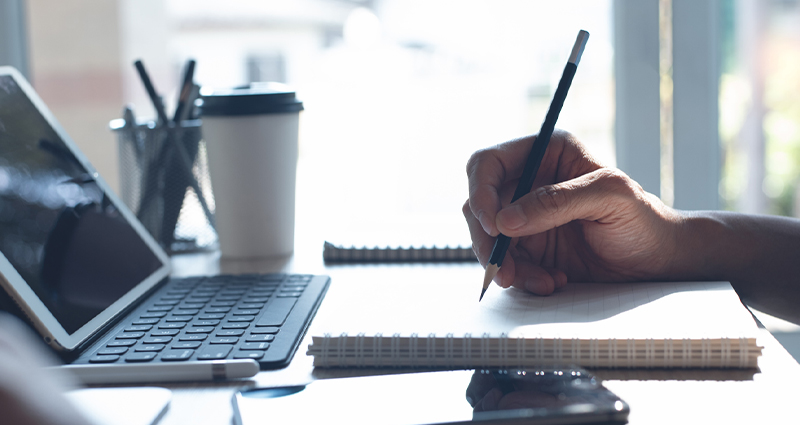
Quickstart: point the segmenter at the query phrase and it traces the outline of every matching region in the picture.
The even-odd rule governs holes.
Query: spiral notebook
[[[323,258],[326,263],[359,263],[436,262],[478,262],[472,249],[470,236],[463,218],[453,217],[449,216],[411,216],[383,218],[379,221],[371,222],[361,222],[356,225],[335,227],[329,230],[323,248]]]
[[[419,290],[407,286],[396,292],[384,288],[384,297],[393,300],[392,307],[380,302],[380,311],[372,312],[368,305],[356,310],[357,316],[370,318],[359,323],[330,323],[323,332],[314,336],[308,350],[316,367],[350,367],[354,366],[460,368],[495,367],[514,368],[559,364],[575,364],[585,367],[650,368],[755,368],[762,349],[756,342],[757,325],[728,282],[700,282],[589,284],[572,283],[548,297],[535,296],[521,290],[492,288],[482,303],[477,303],[477,291],[466,291],[462,281],[436,283]],[[411,304],[416,312],[408,315]]]
[[[471,247],[457,246],[357,246],[336,245],[326,240],[323,247],[323,258],[326,263],[380,262],[476,262],[477,259]]]

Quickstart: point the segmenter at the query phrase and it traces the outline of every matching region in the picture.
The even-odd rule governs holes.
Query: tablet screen
[[[164,265],[125,218],[97,181],[97,175],[85,167],[10,75],[0,75],[0,251],[66,331],[72,334]]]

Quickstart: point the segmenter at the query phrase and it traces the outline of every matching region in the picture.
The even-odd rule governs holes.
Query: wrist
[[[742,242],[753,239],[748,237],[747,230],[736,226],[736,221],[739,214],[719,211],[681,211],[677,212],[681,217],[677,231],[678,251],[674,279],[685,280],[732,280],[740,271],[748,269],[756,257],[752,251],[754,247],[750,244]]]

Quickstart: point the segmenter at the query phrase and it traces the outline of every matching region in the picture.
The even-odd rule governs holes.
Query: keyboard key
[[[174,343],[171,347],[171,348],[176,349],[194,349],[199,348],[202,344],[202,342],[198,341],[188,341],[186,342],[182,342]]]
[[[257,327],[251,330],[251,334],[277,334],[280,330],[280,328],[276,327]]]
[[[117,334],[116,339],[138,339],[144,336],[146,334],[143,332],[124,332],[124,333]]]
[[[237,351],[234,355],[234,359],[253,359],[257,360],[262,358],[264,355],[264,351]]]
[[[174,314],[177,315],[195,315],[199,313],[199,309],[195,308],[190,308],[192,309],[180,309],[175,311]]]
[[[248,316],[236,316],[228,317],[227,320],[229,322],[250,322],[254,320],[256,316],[250,315],[246,315]]]
[[[246,309],[242,310],[238,310],[233,312],[232,314],[235,315],[252,315],[254,316],[260,313],[260,310],[254,309]]]
[[[278,298],[299,298],[302,294],[302,292],[291,292],[283,293],[283,292],[277,295]]]
[[[159,322],[159,318],[141,318],[134,321],[131,323],[134,325],[146,325],[151,324],[151,325]]]
[[[249,343],[245,343],[240,346],[240,350],[265,350],[269,348],[270,344],[266,342],[253,342]]]
[[[179,309],[199,309],[204,307],[206,303],[191,302],[193,303],[184,303],[178,306]]]
[[[233,337],[224,337],[220,338],[213,338],[209,340],[210,345],[211,344],[236,344],[239,340],[239,338]]]
[[[201,341],[205,340],[208,336],[207,334],[193,334],[189,335],[183,335],[179,337],[180,342],[181,341]]]
[[[133,339],[128,339],[130,340],[120,340],[112,341],[106,344],[107,347],[128,347],[136,344],[137,341]]]
[[[173,306],[179,303],[181,301],[179,300],[163,300],[163,299],[159,301],[154,303],[153,305],[158,306],[165,306],[170,305],[168,306]]]
[[[273,292],[277,290],[281,286],[279,285],[272,284],[268,285],[259,285],[255,286],[251,289],[250,293],[258,293]]]
[[[172,316],[165,319],[166,322],[188,322],[192,320],[193,320],[193,316]]]
[[[162,350],[166,347],[165,346],[164,344],[150,344],[146,345],[141,345],[134,348],[135,352],[157,352]]]
[[[232,323],[225,323],[221,325],[222,329],[245,329],[251,326],[249,322],[234,322]]]
[[[238,337],[243,335],[245,331],[240,329],[222,329],[224,330],[217,331],[216,336],[220,337],[227,336],[231,336]]]
[[[193,355],[195,350],[191,349],[187,349],[179,350],[171,349],[173,350],[169,350],[162,354],[161,359],[163,361],[184,361],[189,359]]]
[[[173,336],[177,335],[180,331],[180,329],[157,329],[159,330],[154,330],[150,332],[150,336],[156,337],[157,336]]]
[[[120,357],[120,355],[95,355],[89,359],[90,364],[91,363],[111,363],[117,361]]]
[[[225,344],[220,344],[216,345],[210,345],[205,347],[198,352],[197,357],[198,360],[209,360],[222,359],[226,357],[232,350],[233,346]]]
[[[214,301],[209,304],[210,307],[230,307],[235,305],[237,301]]]
[[[135,352],[129,354],[125,356],[124,360],[127,362],[146,362],[151,360],[156,357],[156,352]]]
[[[193,321],[192,325],[197,326],[217,326],[220,322],[220,320],[198,320],[194,322]]]
[[[157,306],[153,306],[148,308],[147,312],[152,312],[169,311],[173,309],[173,305],[167,305]]]
[[[160,329],[181,329],[185,327],[187,323],[183,322],[170,322],[166,323],[163,323],[158,325],[159,330]]]
[[[238,305],[237,309],[260,309],[264,307],[264,303],[243,303]]]
[[[269,297],[255,296],[250,296],[246,298],[246,302],[251,303],[261,303],[269,301]]]
[[[178,294],[174,295],[166,295],[161,297],[160,300],[161,301],[168,301],[175,300],[179,301],[183,299],[184,297],[185,296],[181,294]]]
[[[105,348],[97,352],[97,355],[118,355],[125,354],[128,350],[128,348],[124,347],[116,347],[114,348]]]
[[[167,312],[160,311],[158,312],[151,312],[145,313],[140,315],[140,318],[161,318],[167,315]]]
[[[256,325],[257,326],[281,326],[284,322],[294,306],[296,302],[296,298],[277,298],[271,303],[270,303],[265,312],[261,317]]]
[[[219,313],[228,313],[231,309],[231,307],[217,307],[213,308],[206,308],[203,313],[210,313],[208,314]]]
[[[187,302],[194,303],[202,303],[204,304],[210,301],[212,297],[211,296],[203,295],[191,295],[187,300]]]
[[[252,335],[252,334],[246,338],[246,342],[270,342],[274,340],[275,339],[275,335],[268,334],[264,334],[258,335],[260,334]]]
[[[282,292],[302,292],[306,289],[306,285],[288,285],[283,287],[279,290]]]
[[[162,336],[160,337],[156,337],[146,338],[141,342],[144,344],[165,344],[171,342],[173,338],[169,337]]]
[[[217,320],[222,319],[226,316],[225,315],[224,313],[215,313],[211,314],[204,314],[198,317],[199,320]]]
[[[124,332],[144,332],[149,331],[152,327],[152,325],[134,325],[136,326],[131,326],[127,328],[125,328]]]
[[[167,295],[185,295],[192,291],[191,290],[187,288],[177,289],[178,288],[174,289],[170,289],[168,292],[167,290]]]
[[[233,295],[231,296],[218,296],[215,298],[215,302],[222,301],[236,301],[240,299],[242,297],[239,295]]]
[[[193,334],[202,333],[206,334],[214,331],[214,327],[194,327],[186,330],[186,334]]]

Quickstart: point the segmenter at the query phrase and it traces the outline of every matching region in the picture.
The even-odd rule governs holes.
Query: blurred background
[[[295,88],[306,109],[302,112],[298,177],[298,216],[314,211],[312,223],[324,232],[378,231],[392,222],[453,224],[466,235],[460,208],[467,195],[465,163],[474,150],[538,131],[579,28],[592,34],[557,126],[575,133],[599,160],[622,169],[669,204],[681,209],[718,209],[800,217],[800,0],[563,0],[559,1],[501,0],[247,0],[0,0],[0,65],[11,64],[22,70],[71,136],[113,188],[119,188],[117,146],[107,122],[120,116],[124,104],[133,104],[139,118],[155,115],[131,63],[142,58],[168,106],[173,108],[181,69],[188,58],[197,59],[196,81],[204,86],[230,87],[257,81],[279,81]]]
[[[578,135],[603,162],[621,167],[668,203],[675,204],[676,175],[701,180],[697,167],[681,165],[672,145],[680,103],[673,104],[673,54],[678,60],[677,36],[694,31],[691,23],[677,15],[681,0],[618,1],[570,0],[556,2],[515,0],[300,0],[296,1],[126,0],[2,0],[5,32],[0,62],[20,67],[73,138],[113,187],[119,187],[115,139],[105,123],[119,116],[123,104],[132,103],[140,117],[155,115],[131,63],[141,57],[169,105],[174,103],[181,68],[188,57],[198,60],[196,79],[202,86],[229,87],[255,81],[279,81],[294,86],[306,106],[301,125],[301,166],[329,205],[348,205],[368,197],[371,204],[400,213],[448,213],[466,198],[464,164],[474,150],[538,130],[578,28],[591,32],[589,44],[558,125]],[[699,142],[711,145],[716,155],[711,164],[716,198],[705,205],[675,205],[681,208],[706,207],[800,217],[800,78],[800,0],[719,0],[710,2],[711,30],[704,41],[719,53],[706,64],[717,84],[714,100],[719,122],[710,124],[718,133]],[[625,59],[655,36],[658,44],[650,49],[646,71],[658,70],[658,136],[626,140],[623,111],[647,109],[638,98],[654,103],[651,93],[623,86],[646,72],[632,73],[644,58]],[[657,144],[658,164],[629,146]],[[659,174],[653,178],[637,175],[637,165]],[[631,25],[640,20],[645,30]]]

